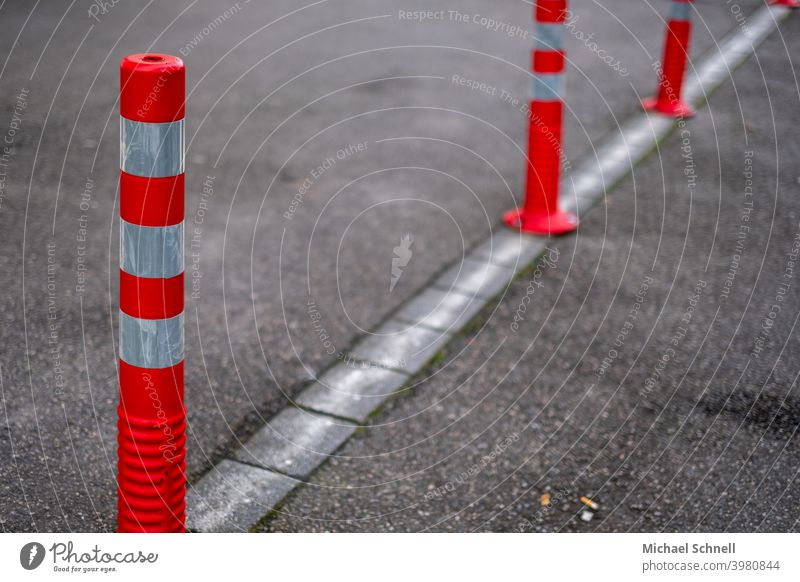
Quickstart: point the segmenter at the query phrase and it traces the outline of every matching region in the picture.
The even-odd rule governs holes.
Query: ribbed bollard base
[[[118,430],[119,463],[118,514],[118,532],[185,532],[185,498],[186,480],[185,475],[186,461],[185,457],[186,421],[180,416],[158,422],[150,420],[140,420],[129,418],[120,408]]]

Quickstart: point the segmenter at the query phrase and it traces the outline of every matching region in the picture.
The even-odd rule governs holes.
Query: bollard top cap
[[[185,66],[182,60],[175,56],[157,53],[142,53],[125,56],[120,63],[120,112],[121,116],[134,121],[156,123],[163,123],[176,121],[185,118]]]

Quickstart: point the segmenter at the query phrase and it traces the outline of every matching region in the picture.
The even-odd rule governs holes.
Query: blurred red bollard
[[[525,201],[523,208],[509,211],[504,216],[504,221],[510,227],[529,233],[548,235],[557,235],[574,231],[578,225],[577,216],[558,209],[560,169],[564,155],[561,145],[562,132],[564,75],[565,56],[563,48],[565,32],[564,26],[568,13],[567,0],[536,0],[534,12],[536,24],[535,31],[536,44],[532,52],[533,85],[529,107],[529,135]]]
[[[667,26],[664,48],[663,59],[659,73],[659,88],[657,97],[644,100],[643,105],[646,110],[650,110],[673,117],[690,117],[694,115],[692,108],[682,100],[681,95],[689,49],[691,30],[691,13],[693,0],[672,0],[671,14]]]
[[[770,4],[778,6],[782,6],[790,8],[800,8],[800,0],[770,0]]]
[[[124,58],[121,63],[120,128],[120,329],[119,366],[120,396],[118,432],[118,532],[185,532],[185,478],[184,339],[183,323],[184,295],[183,223],[184,215],[184,134],[185,66],[179,58],[160,54],[136,54]]]

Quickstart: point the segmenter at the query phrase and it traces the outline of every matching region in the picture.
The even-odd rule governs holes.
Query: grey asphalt
[[[524,163],[525,117],[499,97],[502,90],[522,100],[527,94],[530,35],[506,33],[516,24],[529,30],[531,6],[524,2],[459,2],[467,23],[449,15],[447,3],[323,2],[301,6],[291,2],[221,4],[205,2],[120,2],[101,14],[87,1],[66,6],[5,4],[0,7],[5,32],[0,38],[0,134],[12,140],[0,207],[0,274],[3,284],[0,372],[0,526],[4,530],[111,530],[114,526],[115,488],[117,219],[117,63],[124,54],[153,50],[182,55],[188,66],[187,219],[200,229],[195,247],[187,234],[187,266],[202,275],[187,302],[187,405],[190,423],[189,468],[194,478],[286,404],[290,396],[334,362],[329,345],[342,352],[487,234],[518,197]],[[536,299],[558,292],[558,278],[568,272],[557,315],[538,309],[529,316],[548,319],[537,344],[559,348],[559,370],[581,362],[575,372],[584,382],[605,355],[615,327],[610,315],[624,313],[642,275],[632,265],[655,261],[666,272],[683,256],[679,274],[695,261],[727,273],[732,235],[720,227],[712,250],[707,248],[708,226],[732,199],[711,185],[694,199],[691,227],[699,240],[682,255],[678,241],[688,224],[678,201],[664,194],[680,183],[680,155],[662,181],[658,161],[636,173],[636,199],[649,194],[658,235],[638,226],[633,240],[628,205],[616,202],[632,193],[618,190],[607,214],[598,208],[576,239],[565,239],[562,261]],[[659,56],[666,2],[651,6],[631,0],[574,5],[576,19],[567,47],[570,63],[565,150],[575,160],[591,151],[591,143],[615,127],[655,85],[651,62]],[[448,387],[453,390],[474,372],[486,394],[556,394],[564,378],[537,381],[537,391],[527,389],[534,362],[520,361],[500,390],[491,390],[503,365],[515,363],[541,322],[505,342],[491,371],[477,350],[492,327],[404,405]],[[378,462],[389,453],[358,463],[360,473],[334,477],[343,460],[312,477],[322,483],[371,484],[360,512],[379,502],[384,508],[405,502],[398,488],[418,492],[404,469]],[[752,104],[740,106],[753,126],[765,105],[763,76],[758,75],[713,98],[720,106],[691,123],[699,158],[701,140],[741,121],[738,99],[753,91]],[[334,527],[315,519],[354,508],[311,487],[287,505],[296,522],[281,516],[268,527],[307,529]],[[728,5],[699,1],[693,52],[700,54],[738,24]],[[730,137],[706,144],[707,166],[729,165],[724,192],[741,190],[742,148]],[[662,314],[664,343],[690,290],[662,274],[642,310],[654,318],[671,287],[672,319]],[[632,338],[587,403],[604,402],[636,353]],[[772,56],[770,91],[786,90],[784,119],[794,110],[784,49]],[[414,255],[395,288],[389,293],[393,249],[407,232],[413,236]],[[437,481],[428,466],[443,454],[408,447],[399,467],[419,467],[426,487]],[[475,396],[461,386],[433,415],[439,420],[457,417]],[[606,66],[578,37],[581,32],[625,64],[627,77]],[[788,210],[777,215],[769,249],[784,247],[793,228]],[[369,429],[351,445],[387,451],[389,432]],[[428,433],[421,414],[397,427],[404,439]],[[532,480],[540,467],[557,466],[538,457],[516,487],[547,487]],[[346,522],[334,517],[341,528],[390,529],[391,520]],[[475,457],[464,422],[450,444]],[[405,12],[445,9],[444,20],[413,21]],[[767,142],[754,169],[776,179]],[[723,310],[724,326],[734,325],[748,295]],[[544,449],[551,456],[576,439],[579,426]],[[320,327],[309,317],[309,297],[313,300],[331,344],[320,341]],[[787,364],[776,367],[773,384],[785,387],[793,378]],[[726,337],[715,324],[709,337],[718,360]],[[394,491],[379,486],[382,471],[402,477]],[[746,245],[754,256],[767,234],[753,232]],[[768,305],[752,304],[751,335]],[[714,378],[725,377],[729,391],[738,377],[726,364]],[[468,90],[461,79],[477,80],[497,90]],[[742,267],[732,294],[745,288],[749,264]],[[701,330],[710,316],[706,307],[691,322]],[[683,389],[697,396],[703,386],[692,377]],[[768,339],[778,343],[788,308]],[[526,413],[510,410],[505,417],[527,425]],[[507,26],[493,31],[481,22],[482,15]],[[741,415],[753,397],[735,393]],[[708,415],[722,403],[709,388]],[[796,408],[788,407],[785,425],[797,426]],[[616,290],[628,253],[631,263],[623,286]],[[547,478],[554,487],[575,477],[567,469],[565,477]],[[736,422],[736,415],[724,413],[714,427]],[[517,440],[529,444],[548,432],[544,417],[537,437]],[[745,14],[761,4],[758,0],[740,1]],[[753,374],[769,358],[764,354],[746,370]],[[602,331],[584,356],[582,352],[603,321]],[[764,280],[764,298],[774,294],[774,282]],[[396,529],[432,527],[428,519]],[[780,150],[790,156],[798,145],[791,141]],[[680,374],[681,365],[673,364],[662,375]],[[561,406],[577,397],[559,392]],[[79,280],[78,264],[87,266],[85,281]],[[600,422],[590,406],[583,418]],[[621,411],[605,409],[609,424]],[[590,259],[602,251],[603,269]],[[771,253],[772,273],[782,263]],[[518,425],[496,426],[504,435]],[[564,412],[549,408],[554,423]],[[506,453],[499,462],[517,467]],[[644,315],[635,330],[648,329]]]
[[[576,236],[559,239],[542,276],[523,275],[473,325],[410,390],[397,397],[260,527],[266,531],[742,531],[800,531],[797,509],[800,412],[797,379],[800,372],[798,254],[800,247],[800,178],[794,160],[799,146],[790,120],[797,118],[798,88],[789,57],[800,50],[800,20],[792,18],[710,100],[709,106],[661,145],[658,151],[586,218]],[[583,495],[599,505],[584,516]],[[518,311],[526,294],[532,299],[524,312]],[[515,314],[523,318],[514,331]]]

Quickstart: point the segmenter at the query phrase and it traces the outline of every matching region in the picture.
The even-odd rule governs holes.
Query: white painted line
[[[284,498],[294,484],[289,477],[226,460],[199,481],[187,507],[190,526],[203,531],[214,531],[219,528],[247,530]],[[562,184],[562,201],[564,209],[582,214],[603,198],[608,190],[628,174],[680,122],[672,118],[643,112],[625,123],[617,134],[597,149],[594,157],[580,165]],[[502,232],[478,245],[461,264],[451,268],[420,294],[455,292],[471,296],[470,309],[476,312],[505,287],[514,275],[530,265],[545,250],[546,238]],[[684,100],[696,106],[702,106],[709,93],[730,76],[732,70],[746,60],[752,52],[790,12],[786,7],[764,6],[749,17],[746,28],[739,28],[724,39],[717,50],[697,63],[684,86]],[[421,327],[410,327],[399,317],[384,324],[374,334],[364,338],[354,352],[355,356],[386,368],[398,368],[397,357],[410,358],[402,371],[410,375],[420,370],[449,339],[448,334]],[[329,405],[337,416],[356,419],[367,418],[360,398],[350,399],[338,399],[333,403],[320,404],[320,413]],[[306,473],[321,464],[325,455],[317,455],[316,460],[301,459]],[[259,491],[263,493],[256,512],[250,505],[252,495]],[[453,313],[434,313],[428,315],[446,322]],[[228,500],[223,491],[229,483],[235,489]],[[407,303],[399,308],[399,313],[414,312]],[[341,363],[332,369],[332,373],[346,373],[336,369],[349,365]],[[443,301],[441,309],[451,310],[452,305]],[[459,318],[458,325],[466,324],[466,318]],[[454,326],[449,332],[456,332],[459,326]],[[249,471],[253,483],[247,483]]]
[[[334,366],[310,386],[304,389],[294,401],[300,406],[336,417],[351,419],[362,424],[366,422],[371,413],[381,406],[385,401],[407,383],[408,376],[388,369],[372,367],[364,368],[356,368],[348,366]]]
[[[720,45],[719,49],[699,63],[695,70],[695,74],[688,76],[684,86],[684,96],[686,100],[698,105],[706,99],[707,95],[727,78],[733,70],[751,55],[753,51],[772,31],[776,23],[782,20],[789,15],[791,9],[780,6],[765,6],[758,10],[746,20],[745,25],[739,28],[737,33],[727,36]]]
[[[414,326],[401,321],[392,319],[383,324],[370,335],[364,337],[356,346],[350,354],[353,358],[386,368],[396,370],[412,377],[423,368],[441,349],[450,340],[450,334]]]
[[[477,297],[482,297],[486,300],[490,299],[502,291],[508,284],[517,272],[513,269],[494,264],[485,259],[475,260],[468,256],[460,264],[456,264],[436,279],[433,286],[440,289],[457,292]]]
[[[314,469],[322,463],[352,435],[358,425],[324,415],[320,415],[296,408],[286,408],[255,433],[247,442],[234,453],[234,457],[239,461],[264,468],[278,471],[299,479],[306,479]]]
[[[394,318],[408,323],[446,332],[459,330],[486,305],[483,299],[456,292],[432,288],[428,288],[413,298],[397,313]]]
[[[526,235],[503,227],[503,228],[478,245],[466,257],[476,261],[487,260],[492,263],[514,269],[518,269],[531,263],[544,249],[546,244],[544,240]]]
[[[297,485],[298,481],[281,474],[225,459],[193,486],[190,486],[187,495],[187,527],[190,531],[205,532],[240,532],[247,531],[273,508]]]

